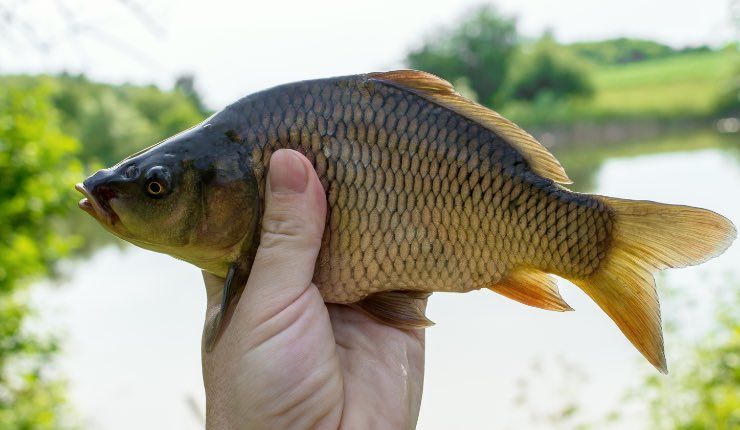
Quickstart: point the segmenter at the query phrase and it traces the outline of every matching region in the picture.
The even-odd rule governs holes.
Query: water
[[[64,350],[58,362],[69,380],[69,396],[87,429],[163,428],[202,429],[201,413],[204,400],[200,370],[199,342],[205,298],[198,269],[174,259],[135,248],[106,247],[85,261],[70,264],[63,285],[40,283],[33,291],[33,301],[44,313],[38,325],[62,335]],[[463,294],[437,294],[430,299],[428,315],[438,324],[428,331],[426,382],[419,429],[475,428],[551,428],[538,418],[575,401],[589,420],[618,408],[625,389],[639,382],[651,369],[599,308],[570,283],[560,281],[561,293],[577,311],[563,314],[529,308],[486,291]],[[614,154],[588,159],[593,162],[586,188],[616,197],[648,199],[710,208],[727,216],[740,226],[740,170],[736,147],[698,144],[690,151],[670,151],[652,155]],[[693,308],[681,311],[668,300],[664,300],[664,316],[691,320],[696,334],[711,323],[708,300],[729,278],[740,280],[740,246],[735,245],[725,255],[699,267],[671,271],[658,282],[682,290],[697,303]],[[666,340],[670,363],[673,340],[669,335]],[[582,152],[579,167],[587,169]],[[655,147],[645,143],[643,153]]]

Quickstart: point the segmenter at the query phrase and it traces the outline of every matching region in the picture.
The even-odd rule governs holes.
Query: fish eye
[[[169,173],[162,167],[158,166],[149,170],[146,175],[145,190],[150,197],[157,198],[163,197],[169,190],[170,186]]]
[[[150,180],[147,184],[147,191],[150,195],[155,196],[159,196],[163,194],[165,189],[164,185],[159,182],[160,181],[154,180]]]

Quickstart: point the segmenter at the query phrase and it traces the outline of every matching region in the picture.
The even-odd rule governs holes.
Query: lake
[[[33,327],[59,335],[64,345],[57,364],[69,381],[69,397],[84,428],[112,430],[175,428],[180,429],[202,429],[203,398],[199,346],[205,296],[198,269],[172,258],[131,247],[108,245],[99,249],[86,259],[65,263],[63,281],[38,283],[32,290],[32,305],[43,310]],[[437,325],[428,330],[426,376],[419,428],[435,430],[455,428],[553,428],[544,419],[571,403],[578,404],[585,420],[597,419],[616,409],[636,421],[644,411],[639,407],[621,408],[623,394],[653,370],[598,307],[573,285],[560,279],[561,294],[576,311],[562,314],[530,308],[484,290],[461,295],[436,293],[430,300],[428,315]],[[740,226],[740,142],[707,131],[615,146],[586,145],[557,154],[576,183],[575,189],[631,199],[644,199],[709,208],[722,214]],[[692,323],[685,330],[665,335],[669,367],[680,357],[678,339],[697,337],[712,323],[711,300],[725,288],[740,288],[740,247],[736,244],[722,256],[701,266],[670,271],[657,279],[665,320]]]

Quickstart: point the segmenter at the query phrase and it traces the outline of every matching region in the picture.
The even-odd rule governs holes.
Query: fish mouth
[[[117,216],[110,206],[109,200],[115,196],[109,191],[103,191],[104,198],[98,198],[85,188],[84,184],[80,183],[75,185],[75,189],[85,196],[78,203],[79,207],[100,222],[107,225],[113,226],[119,218]]]

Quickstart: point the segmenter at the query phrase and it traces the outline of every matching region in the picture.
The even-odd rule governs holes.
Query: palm
[[[385,428],[404,429],[413,428],[418,416],[424,369],[424,330],[404,331],[382,324],[348,306],[324,304],[317,288],[311,285],[280,306],[280,311],[266,318],[246,300],[241,300],[231,320],[213,352],[204,356],[204,377],[207,388],[214,390],[211,399],[218,392],[231,393],[216,408],[238,409],[241,417],[229,422],[248,428],[262,428],[265,422],[279,422],[281,428]],[[303,425],[296,425],[290,417],[293,411],[308,421]],[[221,415],[218,410],[213,410],[211,416]],[[247,399],[237,404],[231,403],[238,399]]]
[[[414,428],[418,414],[423,381],[424,365],[424,330],[405,331],[390,327],[375,321],[364,314],[347,306],[328,305],[329,313],[344,380],[344,404],[343,423],[374,423],[373,428]]]

